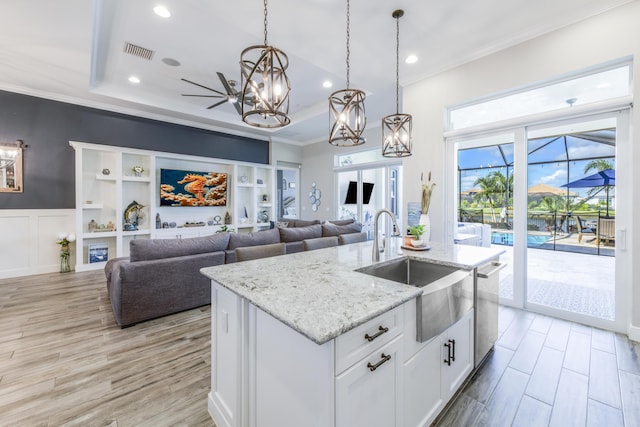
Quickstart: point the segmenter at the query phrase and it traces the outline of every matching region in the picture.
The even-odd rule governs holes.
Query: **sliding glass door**
[[[626,315],[624,275],[618,273],[619,263],[629,262],[623,250],[628,211],[623,195],[630,191],[630,184],[614,180],[630,166],[618,155],[621,145],[629,144],[628,131],[628,112],[619,111],[549,124],[516,128],[511,131],[448,140],[446,144],[453,149],[455,193],[456,227],[479,223],[491,233],[490,244],[506,251],[502,258],[510,266],[501,273],[500,284],[501,303],[614,330],[624,330]]]

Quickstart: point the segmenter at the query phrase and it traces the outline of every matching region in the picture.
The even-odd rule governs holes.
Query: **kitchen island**
[[[372,242],[367,242],[201,269],[212,281],[212,389],[209,395],[209,411],[217,426],[290,426],[424,425],[434,418],[473,368],[473,309],[447,331],[427,342],[416,342],[416,298],[422,294],[422,289],[354,271],[372,266]],[[387,249],[380,257],[380,264],[407,257],[457,267],[471,275],[477,267],[499,257],[501,250],[458,245],[433,245],[429,251],[412,251],[400,249],[400,239],[392,239]],[[441,369],[442,339],[447,350],[449,372]],[[456,327],[461,330],[457,351],[454,342],[452,354],[449,334],[456,333]]]

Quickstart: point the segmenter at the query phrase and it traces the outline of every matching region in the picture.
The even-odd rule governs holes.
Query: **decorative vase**
[[[430,234],[431,230],[430,219],[428,214],[420,214],[419,224],[424,225],[424,232],[422,236],[422,240],[425,242],[429,242],[430,240]]]
[[[60,256],[60,272],[63,273],[69,272],[71,271],[69,259],[70,257],[70,249],[68,244],[63,244],[61,245]]]

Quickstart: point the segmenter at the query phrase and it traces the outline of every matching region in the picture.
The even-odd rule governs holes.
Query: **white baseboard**
[[[630,325],[628,329],[628,335],[629,339],[636,342],[640,342],[640,327]]]

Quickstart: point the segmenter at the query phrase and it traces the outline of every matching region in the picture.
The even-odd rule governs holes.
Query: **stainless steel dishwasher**
[[[499,262],[497,258],[490,262],[476,268],[475,281],[475,300],[474,304],[475,308],[475,362],[474,366],[478,367],[493,347],[498,337],[499,288],[499,271],[507,265]]]

